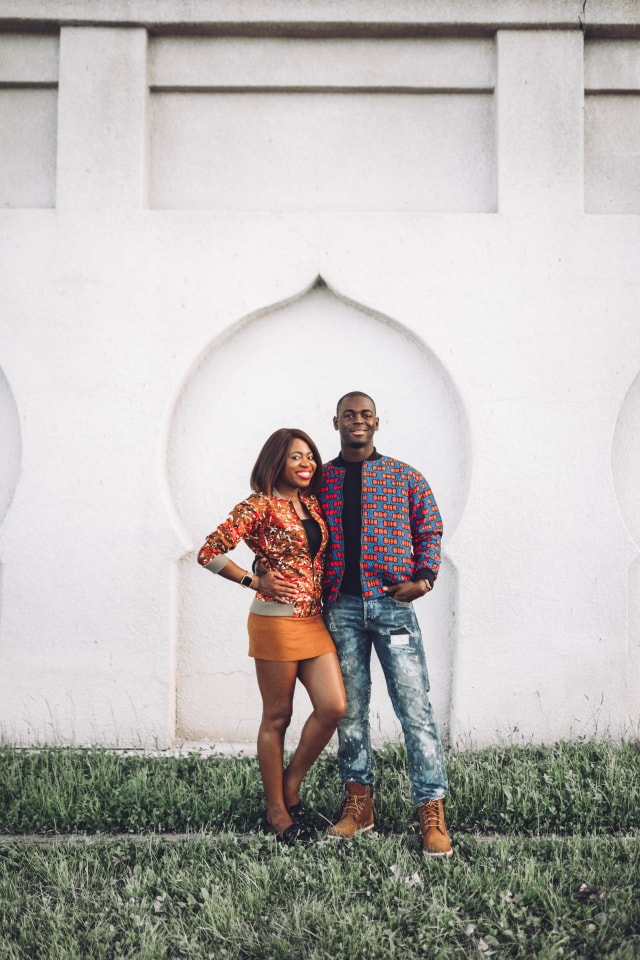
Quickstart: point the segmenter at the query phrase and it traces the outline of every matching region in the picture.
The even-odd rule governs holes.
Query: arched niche
[[[3,453],[0,457],[0,526],[2,525],[14,495],[19,476],[21,463],[21,434],[17,409],[11,388],[1,368],[0,369],[0,449]]]
[[[236,586],[214,578],[196,565],[195,552],[205,537],[249,491],[248,477],[261,445],[271,432],[281,426],[297,426],[312,434],[325,460],[336,455],[340,447],[332,422],[337,399],[350,389],[360,389],[374,396],[380,418],[377,448],[421,469],[433,487],[444,518],[446,540],[451,537],[463,509],[469,483],[470,457],[466,415],[449,375],[423,339],[394,320],[340,296],[320,280],[298,296],[239,321],[213,340],[188,373],[173,410],[167,437],[167,478],[174,521],[189,549],[177,562],[176,590],[177,694],[177,734],[185,739],[254,740],[259,721],[260,707],[252,663],[247,657],[246,620],[249,598]],[[445,732],[448,720],[455,635],[456,574],[446,555],[436,590],[417,610],[423,628],[431,677],[433,705]],[[381,677],[374,674],[373,728],[379,740],[396,738],[400,734]],[[291,732],[296,732],[309,704],[302,689]],[[250,554],[240,545],[233,558],[249,564]]]
[[[21,463],[21,436],[19,420],[17,409],[11,388],[1,368],[0,369],[0,525],[0,530],[7,514],[15,492],[19,478]],[[0,607],[2,595],[2,561],[0,555]]]
[[[637,440],[640,436],[640,373],[632,384],[624,400],[619,413],[614,434],[612,453],[612,468],[614,484],[619,507],[623,520],[640,551],[640,498],[638,491],[640,480],[640,444]]]
[[[633,715],[640,699],[640,497],[638,493],[640,481],[640,375],[638,373],[621,406],[615,429],[612,450],[612,474],[619,509],[626,527],[634,542],[637,552],[630,566],[628,576],[628,661],[627,696],[628,706],[627,715]]]

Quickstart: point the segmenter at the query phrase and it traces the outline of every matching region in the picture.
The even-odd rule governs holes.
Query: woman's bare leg
[[[305,775],[329,741],[346,710],[346,698],[337,655],[332,652],[311,659],[300,661],[298,665],[298,676],[307,690],[314,710],[305,722],[298,745],[291,760],[284,773],[284,801],[287,808],[298,803],[300,786]]]
[[[256,659],[255,664],[258,683],[263,703],[263,712],[257,740],[257,751],[267,809],[267,821],[280,834],[294,823],[286,806],[283,789],[283,763],[285,734],[291,718],[294,692],[298,669],[298,662],[269,661]]]

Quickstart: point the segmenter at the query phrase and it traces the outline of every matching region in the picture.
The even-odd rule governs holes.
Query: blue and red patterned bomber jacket
[[[413,579],[418,571],[429,569],[435,578],[439,572],[442,529],[442,520],[433,494],[425,478],[411,466],[386,456],[363,462],[361,559],[363,599],[385,596],[382,586]],[[336,602],[344,570],[344,547],[341,517],[343,503],[342,490],[345,473],[339,458],[324,465],[322,485],[318,494],[329,530],[330,542],[325,561],[324,602]]]

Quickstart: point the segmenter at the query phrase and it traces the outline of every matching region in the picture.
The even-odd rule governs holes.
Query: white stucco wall
[[[10,742],[67,742],[166,747],[188,740],[252,741],[260,712],[245,636],[247,595],[197,568],[193,551],[248,488],[248,474],[263,439],[279,424],[308,429],[327,459],[338,450],[331,420],[337,396],[356,387],[375,396],[381,419],[378,449],[408,460],[430,479],[443,512],[445,565],[435,592],[417,605],[427,647],[435,709],[452,744],[484,744],[511,737],[542,741],[607,731],[616,736],[637,730],[640,681],[638,458],[640,303],[640,8],[623,0],[404,2],[179,0],[0,0],[0,631],[0,728]],[[379,675],[375,674],[374,727],[382,739],[399,735]],[[302,691],[293,733],[306,707]]]

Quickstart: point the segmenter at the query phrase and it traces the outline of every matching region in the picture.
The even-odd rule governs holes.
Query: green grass
[[[193,754],[181,757],[128,756],[100,749],[49,748],[36,752],[0,746],[0,833],[55,833],[86,832],[115,833],[209,831],[229,830],[243,833],[254,829],[263,816],[263,797],[256,758],[201,757]],[[447,813],[457,830],[539,835],[543,833],[576,834],[608,831],[622,832],[640,829],[640,751],[635,743],[615,746],[608,741],[587,741],[544,747],[506,747],[450,755],[447,765],[450,782]],[[376,811],[379,830],[385,833],[404,831],[415,813],[409,797],[404,748],[390,746],[376,753]],[[324,753],[305,782],[305,801],[330,819],[337,813],[343,795],[333,754]]]
[[[378,835],[287,849],[259,832],[263,800],[256,759],[123,756],[103,750],[48,749],[28,752],[0,746],[0,904],[0,960],[114,960],[122,958],[192,958],[284,960],[331,960],[377,958],[571,958],[640,959],[640,753],[634,745],[603,742],[562,743],[550,748],[510,747],[450,755],[448,766],[451,783],[447,809],[455,850],[452,862],[429,862],[421,857],[401,747],[390,747],[376,754]],[[304,799],[329,819],[337,813],[341,792],[333,755],[325,754],[310,775]],[[35,833],[49,835],[45,843],[5,836]]]
[[[382,837],[296,849],[282,848],[269,838],[258,838],[245,842],[229,834],[171,845],[156,838],[140,843],[117,841],[44,849],[15,844],[2,850],[0,892],[3,904],[1,957],[45,957],[49,960],[126,957],[171,958],[205,957],[224,958],[460,957],[490,955],[509,957],[638,957],[640,948],[637,875],[640,871],[639,847],[608,836],[598,843],[586,838],[568,838],[558,842],[502,839],[490,844],[469,837],[457,845],[456,858],[448,863],[425,862],[405,842]],[[588,884],[588,894],[580,895],[581,885]]]

